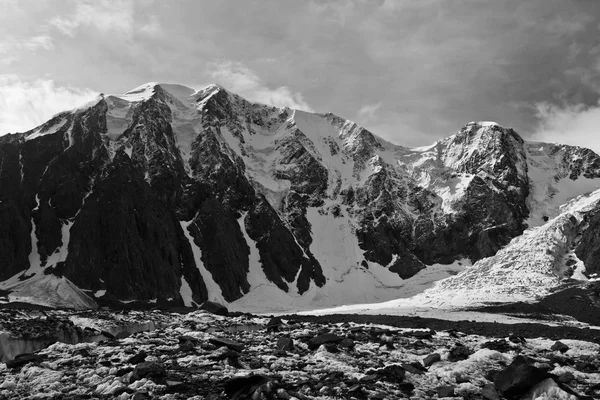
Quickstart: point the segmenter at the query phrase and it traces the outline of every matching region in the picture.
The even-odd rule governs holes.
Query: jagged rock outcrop
[[[232,303],[248,298],[278,301],[277,292],[325,305],[353,299],[352,292],[360,284],[360,295],[370,299],[393,298],[396,285],[430,265],[468,258],[475,261],[494,255],[529,226],[540,225],[559,214],[559,206],[573,197],[600,186],[600,157],[589,150],[577,147],[525,142],[514,130],[489,122],[469,123],[454,135],[428,147],[412,149],[388,143],[356,124],[332,114],[316,114],[252,103],[216,85],[197,91],[178,85],[148,83],[121,96],[105,95],[78,109],[62,113],[32,131],[0,137],[0,277],[0,289],[11,291],[47,276],[66,279],[99,300],[170,302],[191,305],[210,300]],[[595,254],[595,239],[584,235],[578,243],[582,253]],[[593,257],[582,258],[595,272]]]

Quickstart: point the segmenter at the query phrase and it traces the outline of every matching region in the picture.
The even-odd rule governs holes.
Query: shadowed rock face
[[[431,263],[449,263],[464,257],[475,261],[492,255],[525,230],[531,189],[526,144],[515,131],[492,124],[469,123],[456,134],[426,149],[410,149],[384,142],[365,129],[333,114],[309,114],[251,103],[214,85],[182,99],[169,85],[147,87],[147,97],[135,99],[107,97],[88,108],[62,113],[30,132],[0,137],[0,275],[1,281],[29,269],[26,279],[43,273],[64,276],[84,290],[106,293],[112,299],[200,304],[211,297],[207,287],[216,284],[224,301],[233,302],[251,291],[257,275],[282,291],[301,294],[334,279],[340,282],[354,268],[369,269],[369,263],[378,264],[406,280]],[[588,149],[554,145],[548,152],[561,165],[552,171],[554,180],[600,177],[600,158]],[[333,262],[325,245],[332,227],[339,228],[345,247],[342,252],[355,257]],[[597,242],[591,233],[580,238],[579,247],[581,254],[595,254]],[[583,261],[595,272],[598,268],[590,255]],[[595,216],[589,216],[588,224],[596,226]]]

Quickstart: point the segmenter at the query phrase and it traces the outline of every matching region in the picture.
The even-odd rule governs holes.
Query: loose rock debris
[[[76,331],[85,329],[92,336],[104,330],[113,331],[119,324],[131,326],[157,326],[154,330],[129,334],[124,338],[104,337],[101,341],[70,344],[57,342],[38,351],[20,355],[0,365],[0,399],[300,399],[426,399],[455,398],[492,400],[507,399],[591,399],[600,397],[600,345],[584,341],[564,339],[559,342],[542,338],[522,340],[492,338],[455,331],[437,331],[352,323],[325,323],[299,322],[284,318],[274,323],[270,319],[244,315],[233,317],[215,315],[202,310],[184,315],[159,311],[115,314],[108,312],[69,313],[65,311],[48,311],[48,317]],[[51,339],[52,331],[34,332],[36,328],[26,329],[28,316],[40,330],[40,315],[24,312],[12,315],[18,320],[14,333],[5,317],[4,331],[14,342],[31,337]]]

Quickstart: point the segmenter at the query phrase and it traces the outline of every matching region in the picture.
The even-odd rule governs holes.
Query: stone
[[[165,378],[166,374],[165,369],[163,365],[157,362],[140,362],[134,369],[130,378],[130,383],[134,382],[143,378],[146,378],[152,380],[157,383],[161,382]]]
[[[463,360],[467,359],[472,353],[467,347],[459,343],[457,343],[450,351],[448,356],[448,360],[452,362]]]
[[[374,370],[370,369],[366,371],[367,376],[373,376],[382,380],[394,383],[398,383],[402,382],[404,378],[406,373],[405,369],[401,366],[396,364],[391,364],[393,365],[388,365],[383,368]]]
[[[309,349],[313,350],[324,344],[331,343],[339,343],[344,339],[332,333],[326,333],[321,335],[320,335],[310,339],[308,345]]]
[[[237,351],[235,352],[240,352],[244,349],[244,345],[240,343],[227,338],[218,336],[215,336],[211,338],[210,337],[209,342],[220,347],[225,346],[232,350]]]
[[[559,383],[563,383],[567,384],[575,379],[575,377],[573,374],[573,373],[567,371],[559,375],[557,380],[558,380]]]
[[[249,376],[232,378],[225,382],[224,389],[228,399],[238,400],[245,399],[251,399],[254,393],[265,383],[269,382],[269,378],[262,375],[253,375],[255,374]]]
[[[267,324],[266,328],[268,333],[269,332],[277,332],[283,324],[283,321],[278,317],[273,317],[275,318],[271,318]]]
[[[493,384],[487,384],[483,386],[482,391],[482,397],[486,400],[500,400],[500,397],[496,389]]]
[[[509,399],[518,397],[526,392],[535,385],[543,380],[547,378],[547,373],[533,366],[533,362],[529,358],[519,355],[513,361],[510,365],[503,370],[497,373],[494,378],[494,384],[497,390],[504,396]]]
[[[128,362],[130,364],[138,364],[145,361],[147,354],[145,351],[142,351],[128,359],[127,363]]]
[[[116,389],[112,394],[115,397],[119,396],[124,393],[132,394],[135,392],[134,390],[129,388],[129,387],[124,386]]]
[[[527,342],[525,338],[521,336],[514,335],[510,335],[509,337],[509,341],[516,344],[524,344]]]
[[[422,364],[418,362],[414,362],[412,363],[406,363],[402,364],[402,367],[408,372],[414,374],[422,375],[426,372],[427,372],[426,368],[424,368]]]
[[[338,347],[343,348],[348,350],[352,350],[355,346],[355,344],[353,340],[349,338],[344,338],[338,345]]]
[[[237,352],[232,350],[227,347],[223,346],[213,352],[207,356],[210,359],[220,361],[220,360],[229,359],[236,359],[240,357],[240,354]]]
[[[446,385],[442,386],[440,386],[436,388],[437,392],[439,398],[449,397],[453,397],[455,396],[455,392],[454,387]]]
[[[227,316],[229,313],[228,308],[223,305],[219,303],[212,301],[206,301],[201,304],[200,309],[203,310],[207,311],[213,314],[223,316]]]
[[[489,341],[482,344],[481,348],[485,348],[503,353],[510,351],[512,348],[508,342],[504,339],[499,339],[497,340]]]
[[[425,367],[428,367],[432,365],[437,362],[441,361],[441,355],[437,353],[432,353],[423,359],[422,362]]]
[[[564,353],[568,351],[569,349],[569,347],[563,343],[559,341],[557,341],[551,346],[551,350],[554,351],[558,351],[562,353]]]
[[[19,368],[27,364],[32,363],[37,363],[43,361],[44,358],[42,356],[35,354],[25,353],[27,354],[22,354],[18,355],[12,360],[6,361],[6,367],[10,369],[14,369]]]
[[[276,350],[279,351],[285,351],[285,352],[289,351],[293,351],[294,347],[294,343],[292,338],[288,335],[279,338],[276,344]]]

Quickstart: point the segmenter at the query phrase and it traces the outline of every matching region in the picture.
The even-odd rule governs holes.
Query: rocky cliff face
[[[570,198],[600,186],[600,158],[589,150],[575,147],[526,142],[514,131],[489,122],[469,123],[454,135],[428,147],[412,149],[388,143],[352,122],[331,114],[315,114],[252,103],[214,84],[198,92],[180,85],[148,84],[120,96],[102,96],[82,108],[59,114],[33,131],[0,137],[0,288],[21,299],[29,282],[58,280],[71,283],[60,287],[77,287],[99,301],[173,302],[192,306],[208,299],[231,303],[280,301],[282,297],[314,305],[332,305],[339,302],[380,300],[394,297],[394,288],[429,265],[468,258],[473,262],[493,255],[530,226],[540,225],[559,214],[559,206]],[[43,294],[42,298],[68,306],[70,291]],[[580,247],[593,242],[593,238],[584,238]]]

